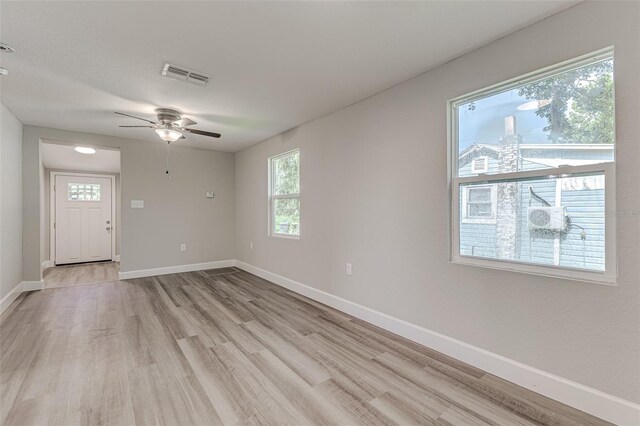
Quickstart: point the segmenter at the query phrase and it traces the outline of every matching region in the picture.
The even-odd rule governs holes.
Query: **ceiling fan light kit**
[[[179,139],[183,137],[183,135],[180,131],[174,130],[170,128],[159,128],[155,130],[156,132],[160,137],[162,139],[167,142],[174,142]]]
[[[127,128],[150,128],[154,130],[163,141],[167,142],[166,175],[170,177],[169,169],[170,157],[170,144],[180,139],[185,139],[185,133],[190,133],[205,136],[217,138],[222,136],[218,133],[211,132],[188,128],[188,126],[192,126],[198,123],[188,118],[183,118],[180,112],[169,108],[156,108],[157,121],[154,121],[120,112],[115,112],[115,114],[143,121],[148,125],[122,125],[118,127]]]

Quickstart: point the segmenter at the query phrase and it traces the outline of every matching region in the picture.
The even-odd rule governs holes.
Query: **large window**
[[[299,150],[295,150],[276,156],[269,158],[269,187],[270,207],[269,211],[270,235],[274,236],[294,238],[298,238],[300,234],[300,154]]]
[[[574,60],[453,100],[449,102],[451,120],[452,258],[453,262],[605,283],[616,283],[614,201],[615,120],[613,51],[609,49]]]

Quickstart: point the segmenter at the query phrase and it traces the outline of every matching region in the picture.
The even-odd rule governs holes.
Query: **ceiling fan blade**
[[[159,124],[153,121],[138,117],[123,113],[119,112],[115,112],[115,114],[116,114],[132,118],[140,120],[145,121],[152,124]]]
[[[197,124],[197,122],[187,118],[183,118],[173,123],[179,127],[184,127],[191,126]]]
[[[142,126],[126,125],[122,125],[118,127],[125,128],[154,128],[154,126]]]
[[[217,133],[199,130],[194,129],[190,129],[184,128],[183,130],[189,133],[217,138],[221,138],[221,134]]]

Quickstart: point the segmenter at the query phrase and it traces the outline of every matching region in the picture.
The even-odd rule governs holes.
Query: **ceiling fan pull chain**
[[[167,142],[167,146],[166,163],[166,174],[167,178],[170,178],[170,174],[169,170],[170,166],[170,142]]]

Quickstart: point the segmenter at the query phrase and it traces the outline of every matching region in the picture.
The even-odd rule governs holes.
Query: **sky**
[[[546,118],[537,117],[536,110],[517,110],[518,106],[531,101],[525,97],[518,95],[517,89],[493,95],[475,102],[476,109],[471,112],[468,108],[469,104],[461,105],[459,109],[458,131],[459,139],[459,153],[474,143],[497,144],[499,140],[504,134],[504,118],[512,115],[516,116],[516,133],[521,135],[524,143],[549,143],[546,132],[542,129],[548,124]]]

